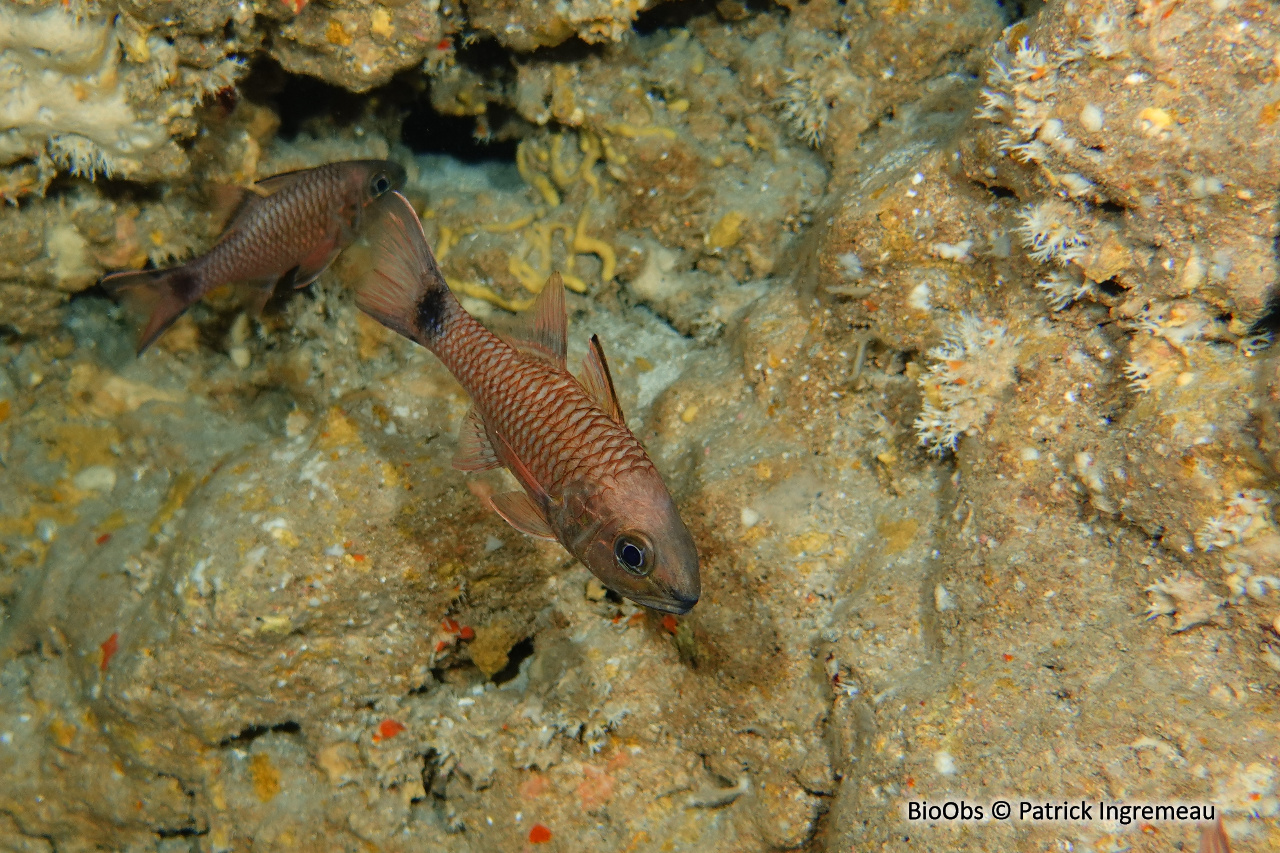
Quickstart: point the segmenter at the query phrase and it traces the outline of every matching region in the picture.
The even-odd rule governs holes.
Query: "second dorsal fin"
[[[542,291],[538,295],[532,308],[532,317],[530,325],[514,334],[512,343],[519,349],[543,356],[559,367],[564,367],[566,362],[567,319],[563,280],[557,271],[548,280]]]
[[[625,419],[615,391],[599,338],[593,334],[584,362],[580,382],[584,388],[612,420],[621,425],[625,425]]]

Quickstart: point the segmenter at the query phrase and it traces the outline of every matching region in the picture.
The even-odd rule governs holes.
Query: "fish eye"
[[[644,537],[635,533],[623,533],[616,538],[614,544],[614,553],[617,564],[624,570],[630,574],[643,577],[649,574],[653,570],[654,564],[652,547]]]
[[[379,196],[386,193],[391,187],[391,182],[385,173],[378,173],[372,180],[370,186],[372,192],[374,196]]]

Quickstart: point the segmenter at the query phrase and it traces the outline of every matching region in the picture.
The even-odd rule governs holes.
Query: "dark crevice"
[[[1280,287],[1275,287],[1268,296],[1265,303],[1263,313],[1250,324],[1249,331],[1251,335],[1274,334],[1280,331]]]
[[[425,98],[405,116],[401,129],[401,141],[416,154],[428,154],[447,155],[461,161],[475,164],[490,161],[514,163],[518,142],[517,138],[497,139],[490,142],[479,141],[476,137],[477,117],[443,115],[432,110]],[[486,119],[491,127],[502,127],[505,110],[491,109]]]
[[[1125,213],[1128,209],[1123,205],[1111,200],[1104,200],[1095,205],[1096,210],[1105,214],[1118,215]]]
[[[1012,198],[1016,200],[1017,196],[1015,192],[1005,187],[997,185],[990,185],[982,184],[980,185],[996,198]]]
[[[250,743],[260,737],[269,733],[298,734],[301,730],[300,724],[295,721],[287,721],[272,725],[253,725],[242,729],[239,734],[225,738],[219,742],[219,747],[223,748],[231,746],[242,747]]]
[[[716,16],[721,20],[737,23],[746,18],[765,13],[776,13],[784,10],[771,0],[689,0],[682,3],[661,3],[638,15],[631,28],[640,36],[648,36],[665,29],[685,28],[697,18]]]
[[[492,679],[495,684],[501,685],[513,679],[518,675],[521,663],[532,655],[534,651],[534,642],[531,636],[516,643],[508,653],[508,663],[503,669],[493,675]]]
[[[271,58],[260,58],[254,62],[239,88],[242,97],[249,101],[267,106],[276,112],[280,120],[279,136],[285,140],[292,140],[311,125],[321,122],[328,126],[348,127],[371,116],[387,115],[389,110],[407,105],[424,87],[420,82],[403,75],[385,85],[365,93],[355,93],[310,76],[289,73]]]
[[[423,768],[421,776],[423,788],[428,796],[433,796],[442,800],[444,796],[443,788],[444,778],[438,778],[443,759],[440,752],[430,747],[423,755]],[[440,790],[433,792],[433,786],[437,786]]]
[[[188,837],[195,837],[207,835],[209,831],[208,827],[200,828],[193,826],[186,826],[177,828],[158,828],[154,830],[155,835],[162,839]]]
[[[996,0],[1007,25],[1015,22],[1029,18],[1037,14],[1046,4],[1046,0]]]
[[[1118,297],[1127,292],[1127,288],[1122,285],[1114,277],[1097,284],[1098,290],[1107,297]]]

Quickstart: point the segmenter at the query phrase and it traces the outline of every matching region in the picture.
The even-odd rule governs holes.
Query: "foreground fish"
[[[258,182],[213,248],[184,265],[164,269],[116,273],[105,277],[101,283],[114,296],[130,299],[149,311],[149,319],[139,338],[138,353],[144,351],[191,305],[218,286],[237,283],[253,288],[259,310],[279,284],[301,288],[317,278],[355,237],[367,204],[404,184],[405,169],[390,161],[366,160],[333,163],[271,177]]]
[[[532,536],[558,540],[610,589],[644,606],[684,614],[697,602],[700,592],[697,550],[660,476],[636,438],[625,425],[599,341],[593,336],[580,381],[566,370],[566,318],[563,283],[554,274],[535,304],[531,340],[509,343],[486,329],[465,311],[445,283],[412,206],[399,193],[392,193],[376,205],[379,219],[368,228],[374,261],[358,287],[357,305],[386,326],[431,350],[458,380],[474,402],[461,430],[454,467],[468,472],[507,467],[525,490],[481,497],[514,528]]]

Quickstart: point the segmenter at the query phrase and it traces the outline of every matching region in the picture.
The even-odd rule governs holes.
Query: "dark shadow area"
[[[692,2],[670,3],[659,3],[652,8],[639,14],[633,24],[632,29],[641,36],[647,36],[664,29],[682,28],[688,26],[693,19],[713,15],[723,21],[736,22],[761,13],[785,12],[785,8],[769,0],[692,0]]]
[[[1248,331],[1250,335],[1264,335],[1273,336],[1280,331],[1280,279],[1273,284],[1270,292],[1267,296],[1262,314],[1249,325]],[[1278,273],[1280,273],[1280,231],[1273,240],[1273,255]],[[1280,217],[1280,206],[1273,212],[1273,216]]]
[[[253,725],[245,728],[239,734],[225,738],[219,742],[218,747],[223,748],[231,746],[243,747],[260,737],[269,733],[298,734],[301,730],[300,724],[294,721],[288,721],[273,725]]]
[[[1009,24],[1032,17],[1045,7],[1047,0],[996,0],[998,5],[1007,24]]]
[[[533,637],[528,637],[516,643],[508,653],[508,663],[504,668],[492,676],[492,680],[495,684],[499,685],[509,682],[519,674],[520,665],[534,653],[534,644]]]

